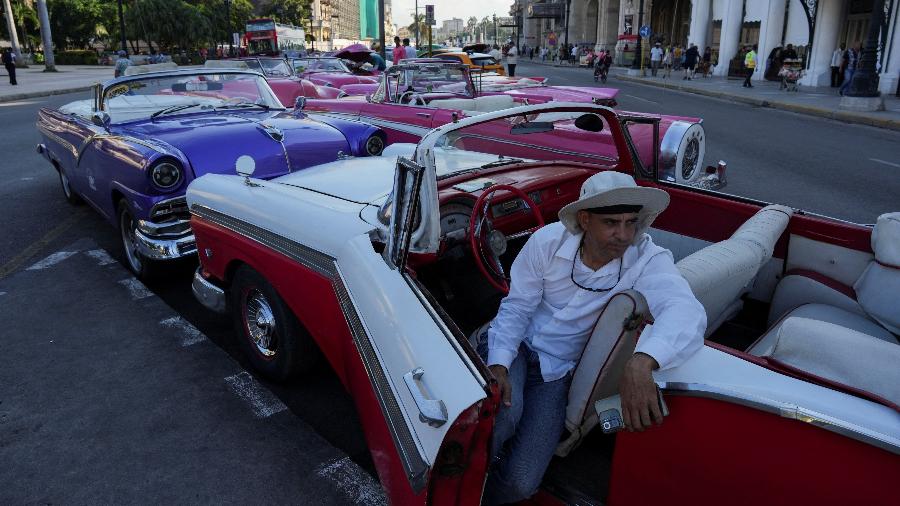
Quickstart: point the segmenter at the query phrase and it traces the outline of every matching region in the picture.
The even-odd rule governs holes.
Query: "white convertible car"
[[[900,309],[900,213],[882,215],[874,228],[815,216],[794,209],[656,181],[652,170],[637,161],[630,134],[634,121],[601,106],[553,103],[484,114],[436,128],[416,145],[393,145],[381,157],[340,160],[267,181],[252,178],[253,159],[240,158],[237,175],[206,175],[192,182],[187,194],[201,265],[194,280],[194,294],[209,308],[233,315],[237,335],[256,369],[275,380],[304,372],[313,361],[324,356],[353,397],[380,480],[392,504],[479,504],[488,467],[487,456],[498,395],[495,381],[466,336],[494,316],[505,289],[507,268],[530,234],[575,198],[583,180],[600,170],[619,170],[671,194],[671,204],[649,232],[655,242],[672,250],[678,266],[706,310],[709,324],[705,346],[682,366],[654,373],[671,413],[662,425],[641,433],[603,434],[597,406],[617,391],[618,367],[652,323],[641,293],[622,288],[602,312],[571,384],[566,433],[533,504],[802,504],[831,505],[896,503],[900,468]],[[492,154],[492,144],[564,136],[574,128],[612,136],[619,149],[615,159],[536,161]],[[504,140],[484,138],[483,131],[509,130]]]

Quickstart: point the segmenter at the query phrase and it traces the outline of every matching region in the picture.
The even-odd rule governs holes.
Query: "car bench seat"
[[[680,260],[676,265],[707,312],[707,337],[725,321],[736,315],[742,307],[741,296],[750,290],[759,270],[771,259],[776,242],[786,229],[793,212],[788,206],[771,205],[763,208],[748,220],[728,239],[708,246]]]
[[[872,234],[872,246],[875,256],[852,287],[846,287],[820,274],[806,271],[795,271],[784,277],[776,287],[769,315],[770,329],[746,351],[759,357],[771,353],[782,325],[794,316],[822,321],[861,333],[895,345],[900,344],[897,336],[900,332],[900,305],[897,301],[900,296],[900,213],[888,213],[879,217]]]

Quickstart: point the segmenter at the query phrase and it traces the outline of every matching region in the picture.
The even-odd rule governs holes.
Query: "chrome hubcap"
[[[247,295],[243,317],[249,337],[256,347],[259,353],[268,358],[273,357],[276,353],[274,339],[277,329],[273,310],[264,295],[259,290],[253,289]]]
[[[682,166],[682,175],[684,179],[690,179],[696,169],[699,155],[699,141],[695,138],[691,138],[688,143],[685,150]]]
[[[126,257],[131,267],[138,273],[142,267],[142,262],[139,256],[134,228],[135,224],[129,212],[126,209],[122,214],[120,229]]]

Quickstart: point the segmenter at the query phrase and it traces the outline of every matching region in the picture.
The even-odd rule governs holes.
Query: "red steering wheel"
[[[542,227],[545,223],[539,209],[531,198],[522,190],[513,186],[504,184],[498,184],[486,189],[477,200],[469,221],[468,234],[469,243],[472,249],[475,262],[481,273],[491,285],[505,294],[509,292],[509,282],[499,259],[500,255],[505,251],[508,240],[530,235]],[[537,223],[536,226],[506,237],[500,231],[492,229],[492,223],[488,216],[488,210],[493,194],[498,191],[509,191],[524,201]]]

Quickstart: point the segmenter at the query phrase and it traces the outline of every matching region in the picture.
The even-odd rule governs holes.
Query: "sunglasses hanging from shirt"
[[[603,289],[597,289],[584,286],[577,282],[574,277],[575,264],[581,254],[583,247],[583,241],[577,250],[575,258],[573,258],[572,270],[570,274],[570,277],[573,283],[578,287],[584,290],[599,293],[608,292],[617,286],[621,280],[623,264],[623,259],[619,258],[620,262],[619,269],[616,281],[611,287]]]

